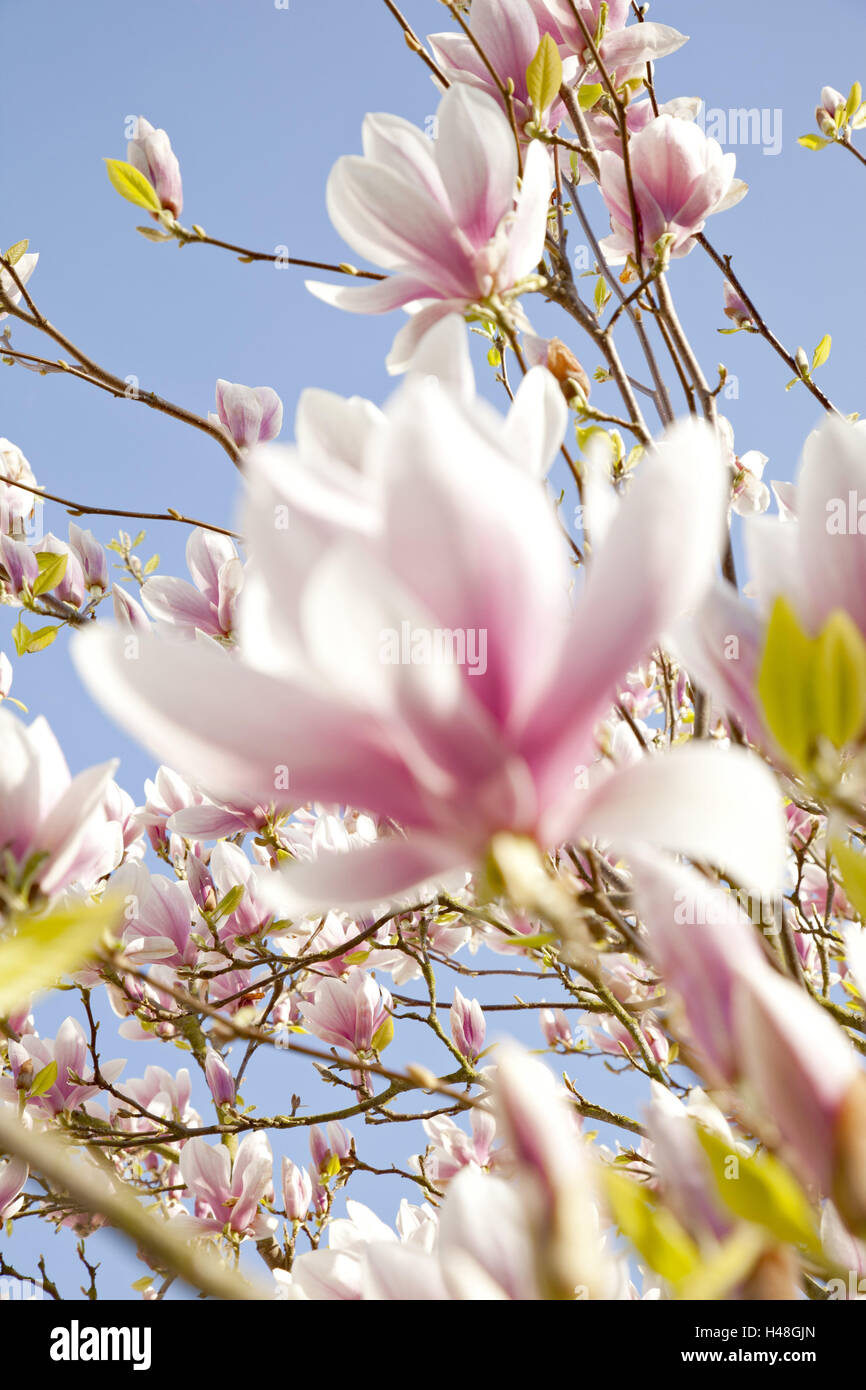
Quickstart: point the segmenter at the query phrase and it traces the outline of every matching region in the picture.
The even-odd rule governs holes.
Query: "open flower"
[[[71,777],[62,752],[46,721],[40,716],[27,727],[6,708],[0,706],[0,862],[4,878],[13,883],[29,864],[36,862],[31,880],[49,897],[78,882],[87,888],[116,865],[116,829],[107,821],[102,805],[117,762],[105,763]]]
[[[341,235],[361,255],[395,273],[377,284],[347,287],[308,282],[308,288],[327,303],[360,313],[381,313],[410,304],[416,310],[394,343],[388,369],[403,371],[423,334],[445,315],[512,292],[535,271],[542,255],[552,181],[550,160],[544,147],[534,141],[527,151],[521,187],[517,190],[518,163],[514,136],[506,117],[491,96],[459,82],[445,92],[437,113],[438,132],[435,142],[402,118],[383,114],[366,116],[363,128],[364,156],[346,156],[337,161],[328,182],[327,199],[330,218]]]
[[[233,1162],[225,1145],[209,1145],[203,1138],[193,1138],[184,1145],[180,1160],[181,1175],[196,1203],[196,1218],[188,1223],[192,1230],[198,1229],[200,1233],[228,1231],[242,1239],[249,1237],[260,1239],[268,1235],[276,1226],[276,1219],[258,1211],[260,1202],[273,1199],[273,1155],[267,1136],[262,1132],[255,1132],[242,1139]]]
[[[304,1022],[316,1036],[326,1043],[360,1054],[365,1054],[382,1045],[382,1030],[390,1027],[392,1001],[389,991],[376,983],[369,973],[355,968],[343,979],[325,978],[317,986],[313,1000],[302,1005]]]
[[[668,251],[671,257],[683,257],[693,248],[695,236],[703,230],[707,216],[734,205],[746,193],[745,185],[733,179],[737,156],[724,153],[717,141],[707,137],[698,125],[665,113],[654,120],[630,140],[630,165],[639,225],[642,258],[651,264],[657,257],[656,247],[663,237],[668,237]],[[600,155],[600,188],[611,217],[612,234],[601,243],[609,262],[616,264],[635,254],[635,235],[625,165],[620,155],[608,150]]]
[[[221,794],[294,805],[306,801],[348,805],[397,822],[405,830],[347,854],[324,854],[289,870],[287,913],[373,905],[477,864],[498,832],[533,837],[546,848],[573,836],[601,836],[626,847],[637,840],[723,862],[754,888],[776,885],[784,849],[781,808],[773,777],[747,754],[702,746],[649,757],[606,774],[596,767],[595,729],[623,678],[710,581],[718,555],[728,484],[717,443],[705,426],[683,422],[650,452],[596,550],[586,582],[572,605],[568,553],[552,506],[509,439],[492,428],[489,406],[460,401],[432,380],[411,380],[388,407],[387,425],[375,438],[379,498],[356,526],[337,533],[292,591],[301,514],[290,533],[274,527],[272,479],[254,469],[244,529],[254,554],[255,579],[239,620],[240,654],[141,638],[139,660],[130,663],[110,632],[88,633],[77,639],[77,662],[96,699],[181,769],[190,769]],[[256,712],[250,721],[236,719],[239,708]]]
[[[56,1063],[56,1076],[53,1083],[27,1103],[46,1115],[53,1116],[65,1111],[74,1111],[98,1095],[101,1088],[95,1084],[84,1030],[76,1019],[69,1017],[63,1022],[54,1040],[42,1039],[33,1034],[24,1034],[19,1042],[9,1041],[8,1048],[11,1077],[0,1078],[0,1100],[16,1100],[19,1091],[27,1094],[34,1080],[47,1068]],[[125,1065],[124,1059],[100,1062],[101,1075],[110,1083],[116,1080]]]
[[[189,537],[186,548],[186,559],[194,584],[176,577],[156,576],[147,579],[141,590],[141,600],[148,613],[159,623],[166,625],[179,635],[192,638],[197,631],[218,639],[225,639],[231,636],[235,619],[236,602],[244,581],[243,565],[230,538],[198,527]]]

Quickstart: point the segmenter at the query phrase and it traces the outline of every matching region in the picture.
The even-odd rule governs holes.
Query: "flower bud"
[[[127,151],[128,162],[147,178],[155,190],[163,208],[178,217],[182,209],[183,201],[181,175],[178,161],[172,150],[167,133],[161,129],[155,129],[142,115],[135,122],[135,137],[128,142]]]
[[[313,1190],[312,1180],[307,1170],[299,1167],[285,1156],[282,1160],[282,1184],[285,1209],[287,1217],[293,1221],[304,1221],[312,1200]]]
[[[97,590],[101,593],[106,592],[110,586],[107,557],[104,548],[96,539],[92,531],[83,529],[74,523],[70,523],[69,532],[69,540],[70,548],[77,558],[81,566],[86,586],[88,591]]]
[[[463,1055],[471,1060],[476,1060],[483,1049],[486,1032],[486,1024],[481,1007],[477,1000],[468,1000],[463,997],[459,989],[455,988],[450,1013],[451,1034],[455,1045]]]
[[[217,1105],[230,1105],[234,1103],[235,1097],[235,1084],[231,1073],[224,1059],[214,1049],[208,1049],[205,1064],[206,1079],[213,1098]]]
[[[558,1045],[571,1046],[573,1041],[572,1032],[563,1010],[546,1008],[540,1011],[539,1020],[542,1033],[546,1042],[549,1047],[557,1047]]]
[[[723,285],[724,307],[724,314],[741,328],[752,325],[752,316],[744,301],[729,281],[725,280]]]

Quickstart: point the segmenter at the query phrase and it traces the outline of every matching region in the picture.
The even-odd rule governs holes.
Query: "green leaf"
[[[6,252],[4,258],[9,265],[15,265],[27,251],[29,244],[29,239],[23,239],[12,245]]]
[[[652,1194],[645,1186],[610,1169],[604,1171],[604,1186],[608,1202],[617,1225],[649,1266],[667,1280],[675,1284],[686,1278],[700,1262],[700,1251],[670,1211],[656,1205]]]
[[[56,1082],[58,1075],[58,1065],[56,1059],[52,1059],[47,1065],[38,1072],[32,1084],[29,1094],[31,1098],[36,1098],[46,1093]]]
[[[526,71],[527,92],[540,119],[556,98],[563,81],[563,67],[557,46],[550,34],[545,34],[542,39],[536,52]]]
[[[245,889],[244,884],[236,884],[228,892],[218,903],[214,912],[215,917],[228,917],[237,909],[244,897]]]
[[[841,748],[862,733],[866,724],[866,644],[852,619],[841,609],[832,613],[819,636],[813,672],[813,693],[819,731],[837,748]]]
[[[35,597],[49,592],[62,582],[66,572],[68,561],[68,553],[61,553],[43,552],[36,555],[39,573],[31,588]]]
[[[802,146],[810,150],[816,151],[824,148],[829,144],[833,142],[811,133],[798,138],[798,143]]]
[[[26,653],[29,640],[31,635],[23,621],[23,618],[20,617],[12,629],[12,636],[15,647],[16,653],[20,658]]]
[[[821,366],[828,360],[830,355],[832,346],[832,336],[826,333],[815,349],[812,360],[812,371]]]
[[[142,572],[144,576],[148,576],[156,570],[160,561],[160,557],[158,553],[152,556],[146,563]]]
[[[846,105],[845,112],[845,122],[848,123],[857,111],[861,104],[862,100],[862,88],[860,83],[856,81],[852,86]]]
[[[767,725],[779,746],[797,766],[804,767],[808,764],[816,723],[813,701],[812,667],[817,644],[801,628],[793,609],[785,598],[778,598],[775,603],[768,625],[765,646],[758,674],[757,690]]]
[[[727,1142],[717,1135],[698,1127],[695,1132],[712,1170],[719,1193],[725,1204],[735,1215],[768,1231],[781,1242],[805,1248],[811,1253],[820,1253],[821,1246],[811,1205],[804,1191],[785,1166],[768,1152],[747,1157],[732,1152]]]
[[[110,899],[95,905],[80,904],[54,911],[43,917],[24,915],[13,918],[10,929],[0,938],[0,1015],[6,1015],[26,1001],[31,995],[47,988],[62,975],[80,969],[98,948],[105,933],[114,927],[122,913],[122,904]]]
[[[841,873],[843,887],[846,895],[861,920],[866,922],[866,856],[839,841],[834,841],[831,847]]]
[[[594,302],[597,312],[601,312],[607,303],[611,296],[611,292],[606,283],[603,277],[599,277],[594,288]]]
[[[600,99],[604,91],[603,84],[587,84],[579,88],[578,95],[578,102],[580,109],[584,111],[592,109]]]
[[[394,1035],[394,1020],[392,1015],[388,1014],[373,1036],[372,1041],[373,1049],[378,1052],[382,1051],[392,1042]]]
[[[150,181],[131,164],[117,159],[105,159],[109,179],[116,191],[125,199],[138,206],[143,207],[152,212],[158,213],[162,211],[162,204]]]
[[[53,643],[59,631],[59,627],[48,625],[28,634],[28,639],[26,649],[26,655],[45,649]]]

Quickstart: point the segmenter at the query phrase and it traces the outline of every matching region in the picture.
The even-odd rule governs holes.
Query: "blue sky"
[[[300,271],[247,264],[207,247],[154,246],[134,232],[139,216],[108,185],[102,156],[125,157],[125,119],[138,113],[168,130],[184,171],[184,223],[201,223],[210,234],[268,251],[285,244],[291,254],[338,261],[349,255],[327,220],[323,190],[336,157],[359,149],[361,121],[366,110],[393,110],[420,124],[435,110],[437,94],[382,5],[370,0],[291,0],[286,10],[262,0],[151,0],[139,14],[108,0],[43,5],[2,0],[0,11],[16,57],[3,74],[7,134],[0,171],[0,239],[5,247],[25,236],[42,256],[31,287],[41,308],[86,351],[115,372],[203,414],[212,408],[216,378],[275,387],[286,404],[286,438],[299,392],[308,384],[382,400],[393,388],[382,362],[402,316],[369,319],[340,314],[307,295]],[[797,146],[796,136],[814,128],[813,109],[825,82],[846,91],[857,77],[865,80],[866,12],[860,0],[727,0],[664,0],[650,16],[692,35],[689,45],[657,66],[659,98],[701,94],[710,108],[758,107],[781,112],[783,144],[775,157],[755,145],[736,146],[738,173],[752,185],[747,201],[710,224],[707,234],[734,264],[776,333],[789,346],[811,348],[829,331],[835,346],[821,381],[842,410],[856,410],[862,393],[864,287],[862,242],[866,197],[864,170],[838,149],[813,155]],[[238,478],[214,442],[132,402],[118,402],[75,381],[0,369],[0,432],[20,446],[46,489],[103,505],[181,510],[230,525],[238,495]],[[791,477],[805,434],[817,423],[816,404],[800,387],[785,394],[786,369],[756,337],[721,338],[721,276],[697,251],[672,270],[671,283],[683,319],[709,375],[721,360],[738,379],[739,399],[723,401],[741,452],[754,447],[770,455],[769,477]],[[70,666],[65,635],[51,651],[15,662],[15,695],[50,719],[74,771],[113,755],[123,759],[119,778],[137,800],[154,763],[91,705]],[[160,552],[165,573],[183,573],[181,527],[151,529],[144,550]],[[433,0],[405,0],[403,9],[420,34],[447,27],[448,13]],[[0,612],[0,648],[12,654],[12,612]],[[65,537],[67,517],[52,506],[46,524]],[[592,367],[569,323],[556,328]],[[14,328],[15,344],[38,352],[37,340]],[[115,528],[96,522],[96,535],[108,541]],[[529,306],[542,330],[555,320]]]

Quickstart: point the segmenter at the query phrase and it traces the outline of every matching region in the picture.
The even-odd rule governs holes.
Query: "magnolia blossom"
[[[759,1117],[769,1117],[802,1172],[824,1195],[833,1195],[856,1226],[866,1220],[866,1179],[856,1137],[866,1103],[866,1078],[844,1033],[808,994],[772,968],[749,921],[734,898],[689,868],[644,864],[637,888],[638,909],[648,928],[650,949],[659,970],[681,1001],[690,1036],[713,1083],[739,1082]]]
[[[453,1000],[450,1011],[450,1021],[452,1037],[457,1048],[464,1056],[473,1060],[477,1059],[483,1049],[486,1031],[486,1025],[482,1008],[476,999],[466,1000],[460,991],[455,987]]]
[[[235,1104],[235,1083],[230,1070],[223,1058],[210,1047],[206,1053],[205,1066],[207,1083],[214,1101],[218,1106]]]
[[[0,438],[0,534],[21,538],[26,532],[34,511],[37,500],[33,492],[15,486],[16,483],[25,483],[30,488],[36,488],[36,479],[30,466],[20,449],[5,438]]]
[[[106,820],[102,804],[117,762],[105,763],[71,777],[62,752],[46,721],[41,716],[25,727],[7,708],[0,707],[0,852],[4,878],[13,885],[28,865],[33,869],[33,881],[46,896],[52,896],[77,882],[88,888],[118,865],[121,851],[117,826]]]
[[[687,42],[687,37],[670,26],[654,22],[645,22],[628,26],[631,10],[630,0],[607,0],[607,15],[599,46],[600,55],[607,69],[619,85],[634,75],[643,76],[647,63],[674,52]],[[579,81],[599,81],[594,60],[588,46],[585,32],[574,15],[577,9],[593,41],[597,39],[603,0],[527,0],[528,6],[536,15],[541,31],[549,33],[565,52],[578,55],[580,62]]]
[[[516,188],[518,165],[514,137],[506,116],[490,96],[462,83],[451,86],[438,107],[435,142],[401,117],[368,114],[363,125],[363,156],[341,157],[330,175],[327,196],[329,214],[337,230],[357,252],[395,274],[376,284],[346,287],[307,282],[316,296],[338,307],[364,313],[383,313],[400,306],[415,308],[410,322],[398,335],[387,364],[392,372],[404,370],[423,334],[445,315],[497,297],[510,296],[535,272],[542,254],[552,182],[551,163],[543,146],[533,141],[526,154],[520,190]]]
[[[0,1165],[0,1225],[13,1217],[24,1203],[20,1197],[29,1176],[29,1170],[26,1164],[16,1159],[10,1159]]]
[[[164,209],[178,218],[182,210],[183,202],[181,175],[178,161],[172,149],[168,135],[163,129],[156,129],[142,116],[135,118],[135,132],[127,147],[127,161],[148,179],[155,190]]]
[[[233,630],[237,600],[244,581],[243,565],[230,538],[198,527],[189,537],[186,548],[187,564],[194,583],[172,577],[154,576],[146,580],[141,589],[141,602],[153,619],[179,636],[191,638],[198,632],[220,640],[229,639]]]
[[[219,379],[216,386],[217,415],[210,415],[209,419],[214,423],[218,423],[239,448],[246,449],[258,443],[272,440],[278,435],[282,426],[283,410],[282,402],[275,391],[268,387],[247,387]]]
[[[3,269],[0,273],[0,322],[8,317],[8,311],[4,309],[3,299],[7,300],[14,306],[18,306],[22,297],[22,292],[9,270]],[[35,270],[39,257],[39,253],[25,252],[16,262],[14,268],[20,285],[25,286]]]
[[[521,130],[536,114],[527,89],[527,69],[536,56],[542,31],[532,5],[525,0],[475,0],[471,14],[471,27],[473,36],[503,83],[511,79],[514,88],[513,105],[517,124]],[[451,82],[460,81],[486,92],[506,109],[500,89],[471,39],[461,32],[446,32],[428,35],[428,43],[441,69]],[[554,128],[565,118],[565,109],[557,95],[551,105],[537,115],[545,125]],[[577,74],[578,60],[572,56],[564,65],[564,78],[568,82]]]
[[[385,1045],[379,1034],[389,1025],[392,1003],[389,991],[377,984],[368,973],[353,969],[345,979],[324,978],[317,987],[312,1001],[302,1004],[303,1020],[315,1035],[328,1044],[362,1054]]]
[[[629,141],[631,172],[640,230],[641,257],[651,264],[657,258],[659,241],[667,237],[667,253],[672,257],[683,257],[693,248],[695,236],[701,232],[709,215],[732,206],[745,195],[746,186],[733,178],[737,157],[732,153],[724,154],[717,141],[707,137],[698,125],[664,114],[655,119]],[[608,260],[615,265],[635,255],[635,237],[625,164],[619,154],[607,151],[600,154],[600,190],[611,216],[612,234],[601,243]]]
[[[492,433],[489,407],[458,399],[431,379],[411,379],[389,406],[387,426],[376,432],[377,496],[331,537],[302,577],[294,565],[305,516],[295,514],[291,533],[274,527],[272,473],[254,469],[244,529],[254,556],[254,578],[239,617],[240,654],[142,638],[137,661],[125,660],[121,642],[106,632],[82,634],[75,643],[79,668],[97,700],[182,770],[192,768],[221,794],[293,804],[307,800],[352,805],[397,822],[408,834],[383,837],[361,850],[292,865],[280,914],[375,905],[477,862],[498,832],[534,837],[545,847],[579,835],[647,842],[723,862],[752,886],[775,886],[782,862],[784,825],[771,775],[745,753],[693,746],[614,770],[595,768],[594,731],[620,680],[710,582],[720,543],[727,487],[717,443],[698,423],[678,425],[649,455],[603,536],[599,526],[591,571],[573,606],[569,599],[569,558],[554,512],[507,433]],[[462,634],[466,646],[421,662],[383,659],[383,636],[409,632]],[[449,536],[449,564],[440,562],[443,535]],[[238,709],[256,711],[251,722],[237,720]]]
[[[83,529],[73,522],[69,524],[69,548],[71,553],[75,555],[81,570],[88,593],[106,593],[111,586],[108,569],[108,562],[105,549],[96,539],[92,531]]]
[[[11,1076],[0,1078],[0,1100],[15,1101],[22,1090],[26,1097],[34,1081],[47,1067],[56,1064],[56,1079],[38,1095],[28,1099],[28,1104],[45,1115],[53,1116],[65,1111],[73,1111],[91,1102],[101,1089],[93,1081],[93,1071],[83,1028],[76,1019],[69,1017],[63,1022],[54,1040],[43,1039],[31,1033],[23,1034],[19,1042],[11,1041],[7,1044]],[[110,1083],[116,1080],[125,1065],[125,1059],[100,1062],[101,1075]]]
[[[797,510],[781,517],[756,517],[746,523],[746,544],[750,573],[750,591],[756,603],[742,599],[727,585],[712,586],[692,618],[678,629],[677,640],[682,656],[694,677],[713,693],[723,707],[733,713],[755,741],[766,745],[769,738],[757,698],[758,671],[764,644],[765,622],[776,599],[783,596],[792,604],[803,627],[814,637],[835,609],[846,612],[866,639],[866,592],[861,581],[866,565],[866,520],[860,510],[860,499],[866,497],[866,430],[829,414],[805,442],[795,499],[788,497]]]
[[[303,1221],[306,1217],[312,1198],[312,1181],[307,1170],[298,1167],[288,1157],[283,1157],[281,1167],[282,1187],[286,1216],[293,1221]]]
[[[423,1170],[436,1185],[443,1187],[467,1166],[483,1170],[493,1170],[501,1156],[501,1145],[496,1149],[496,1123],[492,1114],[486,1109],[475,1107],[470,1112],[470,1134],[448,1116],[435,1116],[421,1122],[430,1141],[423,1157]],[[413,1168],[421,1172],[420,1155],[411,1160]]]
[[[192,1138],[184,1146],[180,1160],[180,1170],[183,1180],[196,1203],[196,1218],[188,1223],[191,1230],[217,1234],[225,1230],[242,1239],[249,1237],[260,1239],[268,1235],[276,1226],[276,1219],[259,1211],[260,1204],[273,1198],[273,1155],[267,1136],[262,1132],[255,1132],[242,1139],[233,1161],[226,1146],[209,1144],[202,1138]]]

